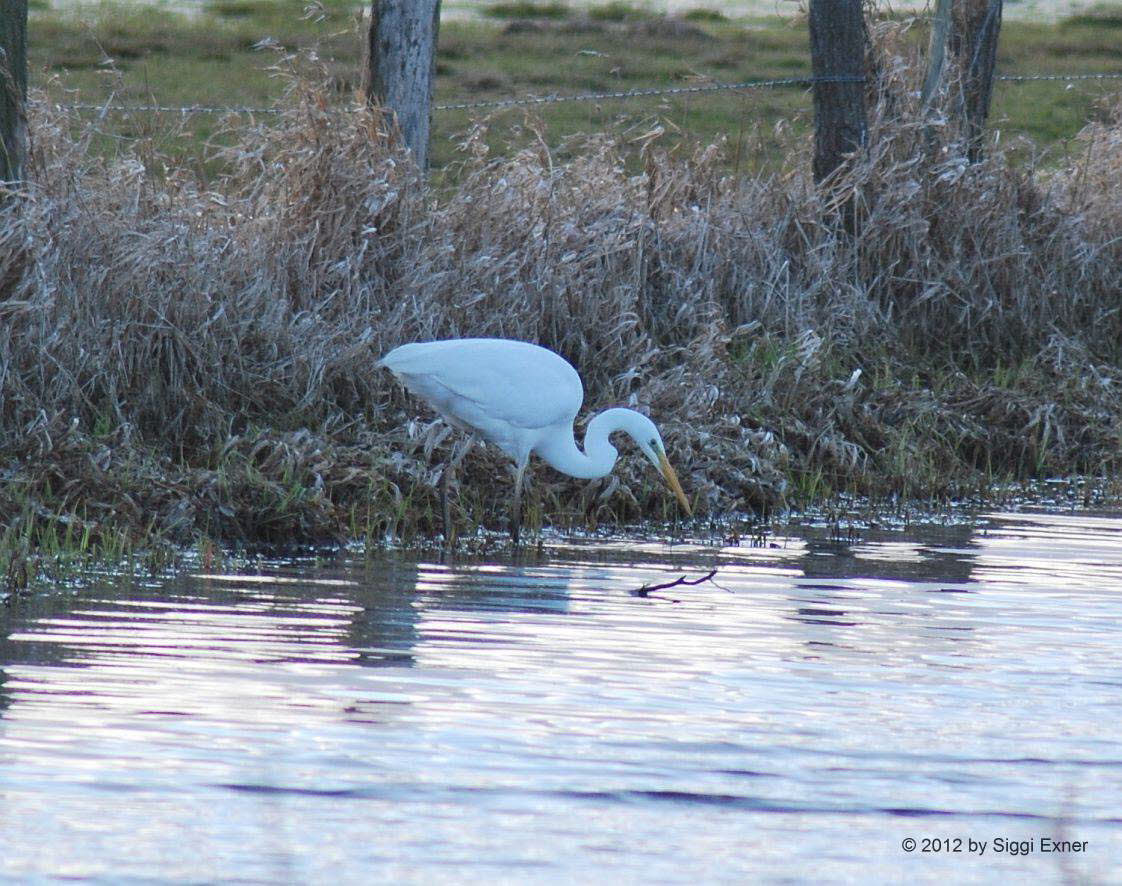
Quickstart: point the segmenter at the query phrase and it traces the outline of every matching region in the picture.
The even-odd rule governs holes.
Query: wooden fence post
[[[960,82],[960,112],[965,132],[968,160],[973,163],[981,159],[985,123],[989,113],[995,69],[997,43],[1002,19],[1003,0],[956,0],[950,44],[952,52],[958,61]]]
[[[405,143],[418,167],[424,171],[427,166],[437,39],[439,24],[440,0],[372,0],[363,84],[367,100],[372,103],[376,102],[393,114]]]
[[[861,0],[810,0],[809,24],[812,71],[814,77],[813,96],[815,123],[814,177],[817,182],[824,182],[842,165],[845,156],[863,148],[867,140],[867,122],[865,97],[866,53],[868,42]],[[854,231],[854,206],[850,198],[844,204],[842,212],[847,230]]]
[[[26,0],[0,0],[0,183],[18,183],[23,177],[27,146],[25,107],[27,83],[26,33],[28,5]]]
[[[952,0],[936,0],[936,6],[932,19],[931,34],[929,42],[928,67],[921,93],[921,107],[924,114],[928,113],[942,79],[945,61],[947,43],[952,23]]]

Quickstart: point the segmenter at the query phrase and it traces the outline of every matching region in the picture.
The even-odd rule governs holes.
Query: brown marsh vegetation
[[[936,126],[929,137],[911,102],[918,70],[885,64],[868,155],[855,160],[838,187],[858,200],[861,231],[852,239],[839,231],[809,176],[809,146],[803,138],[770,132],[790,160],[779,175],[731,175],[727,144],[690,145],[656,129],[626,142],[593,136],[568,144],[561,161],[542,132],[531,147],[492,160],[480,128],[465,135],[454,185],[426,190],[376,116],[331,102],[312,79],[294,79],[275,120],[239,127],[218,181],[138,147],[107,159],[87,150],[95,131],[42,101],[32,107],[33,173],[25,196],[9,201],[0,220],[0,451],[9,584],[19,584],[30,551],[76,545],[142,550],[155,538],[182,543],[204,538],[273,541],[423,535],[437,530],[445,430],[374,365],[380,354],[404,341],[475,335],[535,340],[566,355],[585,379],[587,410],[632,403],[655,417],[698,513],[712,517],[817,502],[841,490],[875,496],[942,498],[972,493],[1000,480],[1075,473],[1114,478],[1122,455],[1122,126],[1116,107],[1082,134],[1080,151],[1045,171],[1009,163],[999,150],[969,166],[950,127]],[[569,526],[674,515],[673,502],[637,458],[624,460],[610,479],[585,485],[538,466],[527,489],[530,522]],[[465,462],[460,521],[500,526],[509,493],[507,460],[481,448]]]

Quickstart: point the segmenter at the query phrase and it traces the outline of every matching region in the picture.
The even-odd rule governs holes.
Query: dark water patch
[[[978,810],[972,811],[923,808],[890,808],[877,810],[887,815],[906,818],[965,818],[974,819],[1003,818],[1028,821],[1050,821],[1055,820],[1053,816],[1019,812],[1012,812],[985,810]]]
[[[291,795],[304,797],[337,798],[358,798],[367,799],[377,796],[385,796],[369,789],[334,789],[291,787],[261,784],[247,784],[219,783],[211,786],[219,789],[244,793],[268,795]]]

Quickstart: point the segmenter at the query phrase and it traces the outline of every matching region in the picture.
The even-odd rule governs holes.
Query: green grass
[[[555,2],[526,2],[526,0],[519,0],[519,2],[494,3],[483,7],[482,13],[488,17],[507,19],[532,18],[567,18],[572,14],[572,10],[567,4]]]
[[[683,17],[686,21],[703,22],[724,22],[728,21],[728,16],[718,10],[714,10],[706,8],[695,8],[684,13]]]
[[[361,28],[355,4],[328,0],[307,14],[302,0],[212,0],[192,19],[165,9],[106,4],[69,11],[33,8],[29,30],[32,83],[60,102],[267,107],[280,98],[284,87],[276,72],[296,53],[315,53],[316,63],[340,95],[347,95],[360,80]],[[495,21],[444,23],[437,60],[436,102],[442,104],[510,99],[524,96],[624,91],[651,87],[676,87],[807,75],[809,66],[805,25],[793,21],[735,22],[699,9],[672,25],[639,6],[615,2],[594,6],[578,17],[562,2],[511,2],[485,8]],[[656,123],[702,142],[721,136],[744,145],[782,121],[799,132],[809,131],[810,96],[804,87],[536,105],[498,110],[440,111],[435,115],[432,154],[437,169],[457,160],[457,138],[481,118],[487,124],[485,139],[492,151],[507,151],[535,140],[524,124],[526,114],[541,118],[553,148],[575,133],[647,131]],[[1122,71],[1122,44],[1115,37],[1112,14],[1101,11],[1078,15],[1060,26],[1008,22],[1003,26],[999,65],[1001,73]],[[1043,147],[1074,137],[1117,82],[998,84],[991,118],[1006,138],[1022,134]],[[213,115],[194,115],[167,143],[186,155],[201,155],[221,127]],[[107,125],[112,132],[99,147],[111,151],[114,137],[145,138],[171,121],[130,119],[118,113]],[[769,163],[767,146],[736,152],[745,169]],[[908,37],[918,47],[926,42],[925,28],[916,24]],[[536,20],[524,27],[505,24],[528,17]]]
[[[639,20],[655,18],[655,14],[647,8],[624,2],[608,2],[601,5],[590,7],[588,11],[589,18],[595,21],[602,21],[621,22],[631,20]]]
[[[168,566],[176,555],[176,550],[161,537],[152,524],[139,532],[137,527],[109,526],[87,519],[85,515],[64,510],[52,514],[41,502],[29,498],[20,503],[5,502],[6,521],[0,526],[0,602],[5,602],[11,595],[33,590],[42,585],[78,582],[92,570],[110,571],[122,574],[152,574]]]

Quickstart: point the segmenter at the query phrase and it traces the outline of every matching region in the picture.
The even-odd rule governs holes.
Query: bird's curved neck
[[[629,409],[614,408],[603,411],[590,420],[585,433],[583,453],[577,446],[572,433],[565,434],[536,449],[539,456],[557,470],[580,479],[594,479],[603,477],[610,473],[618,457],[618,452],[609,440],[610,434],[618,430],[629,431],[634,416],[640,415]]]

